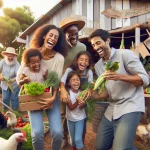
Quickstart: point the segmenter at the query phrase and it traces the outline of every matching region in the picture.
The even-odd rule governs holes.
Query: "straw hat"
[[[16,53],[14,48],[13,47],[9,47],[5,50],[7,51],[2,51],[1,55],[4,57],[5,54],[12,54],[18,56],[18,54]]]
[[[83,16],[77,15],[73,15],[75,16],[71,16],[63,19],[60,23],[60,28],[63,30],[67,27],[71,25],[77,25],[78,27],[79,32],[84,26],[85,24],[85,20],[84,22]]]

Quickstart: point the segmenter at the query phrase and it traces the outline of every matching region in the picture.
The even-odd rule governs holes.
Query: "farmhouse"
[[[116,48],[119,48],[122,38],[124,41],[125,48],[130,48],[133,42],[137,46],[142,42],[149,37],[145,29],[149,29],[149,24],[148,24],[150,17],[150,3],[146,0],[89,0],[61,0],[56,5],[45,14],[39,18],[20,35],[15,40],[15,41],[23,43],[28,47],[33,34],[36,29],[40,26],[44,24],[53,24],[59,27],[59,22],[64,18],[73,15],[81,15],[85,19],[86,23],[85,27],[80,31],[80,40],[87,45],[87,50],[93,53],[93,57],[97,56],[91,50],[92,48],[87,40],[88,36],[93,30],[97,28],[101,28],[109,31],[112,37],[111,45]],[[136,53],[140,52],[144,58],[149,56],[149,52],[144,50],[139,49],[141,50]]]

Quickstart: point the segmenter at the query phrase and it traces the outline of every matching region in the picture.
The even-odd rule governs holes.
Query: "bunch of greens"
[[[10,136],[14,134],[14,132],[9,128],[3,128],[5,129],[0,129],[0,137],[5,138],[3,139],[8,139]],[[1,142],[1,144],[2,144],[2,143]]]
[[[100,76],[99,76],[95,83],[94,90],[97,90],[99,88],[100,89],[99,92],[100,93],[103,91],[106,85],[107,81],[104,77],[105,76],[103,76],[105,72]],[[106,71],[110,70],[113,71],[117,71],[119,68],[119,62],[114,62],[108,61],[106,64],[106,68],[105,69]]]
[[[91,98],[91,99],[87,101],[85,98],[86,95],[89,90],[93,89],[94,85],[91,83],[87,82],[83,84],[81,88],[82,89],[84,90],[79,94],[78,98],[83,99],[85,101],[86,105],[86,109],[88,117],[88,120],[91,121],[93,117],[95,108],[95,104],[94,106],[95,102],[95,100]]]
[[[13,86],[12,88],[11,80],[10,80],[5,77],[4,76],[4,80],[9,88],[13,94],[15,94],[14,91]]]
[[[24,89],[26,93],[32,96],[35,96],[40,95],[44,93],[45,87],[44,85],[37,82],[33,82],[29,84],[24,84]]]
[[[33,150],[32,144],[31,131],[31,126],[32,125],[28,124],[27,125],[23,127],[23,129],[26,133],[27,137],[27,142],[23,142],[22,145],[22,150]]]
[[[52,71],[48,73],[48,76],[45,82],[43,83],[45,84],[41,84],[37,82],[33,82],[29,84],[24,84],[24,90],[22,91],[22,95],[23,93],[24,92],[32,96],[37,96],[43,94],[46,88],[53,87],[57,88],[59,85],[60,81],[58,75],[55,71]]]
[[[52,87],[53,87],[57,88],[59,85],[60,81],[58,75],[55,71],[50,71],[48,74],[47,80],[46,80],[44,84],[45,88]]]

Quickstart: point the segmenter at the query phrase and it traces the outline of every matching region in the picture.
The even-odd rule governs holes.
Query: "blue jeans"
[[[112,146],[113,150],[136,150],[135,146],[133,144],[134,138],[136,134],[136,129],[141,118],[141,112],[131,112],[133,113],[129,113],[122,116],[118,119],[112,121],[112,122],[110,121],[104,116],[99,125],[98,132],[97,130],[96,145],[96,150],[109,150]]]
[[[6,105],[10,106],[10,99],[12,103],[12,109],[14,110],[18,110],[19,105],[19,101],[18,97],[19,91],[19,89],[20,91],[19,86],[18,86],[14,88],[14,93],[16,94],[13,94],[9,88],[6,90],[2,90],[2,100]],[[4,106],[4,110],[5,110],[8,108]]]
[[[52,150],[60,150],[62,142],[63,136],[62,129],[62,125],[60,111],[60,102],[57,95],[57,97],[55,101],[54,100],[53,107],[51,108],[46,110],[46,113],[48,118],[50,130],[51,135],[52,139]],[[41,110],[37,110],[39,111],[30,111],[29,113],[28,111],[30,120],[32,133],[31,134],[32,138],[32,142],[34,149],[35,150],[44,150],[44,134],[43,117],[43,111]]]
[[[85,119],[82,120],[74,122],[69,120],[67,120],[69,133],[70,135],[70,142],[72,146],[77,148],[78,149],[84,148],[83,142],[82,139],[83,132],[85,123]]]

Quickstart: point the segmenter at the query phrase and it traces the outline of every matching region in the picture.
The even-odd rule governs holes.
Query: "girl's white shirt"
[[[80,107],[78,106],[73,110],[69,110],[68,105],[66,108],[66,116],[67,120],[74,121],[74,122],[77,121],[85,119],[86,117],[85,109],[84,108],[82,109],[78,108]],[[69,91],[71,103],[74,104],[76,101],[77,96],[79,95],[80,91],[77,92],[79,93],[73,93],[71,89]]]

